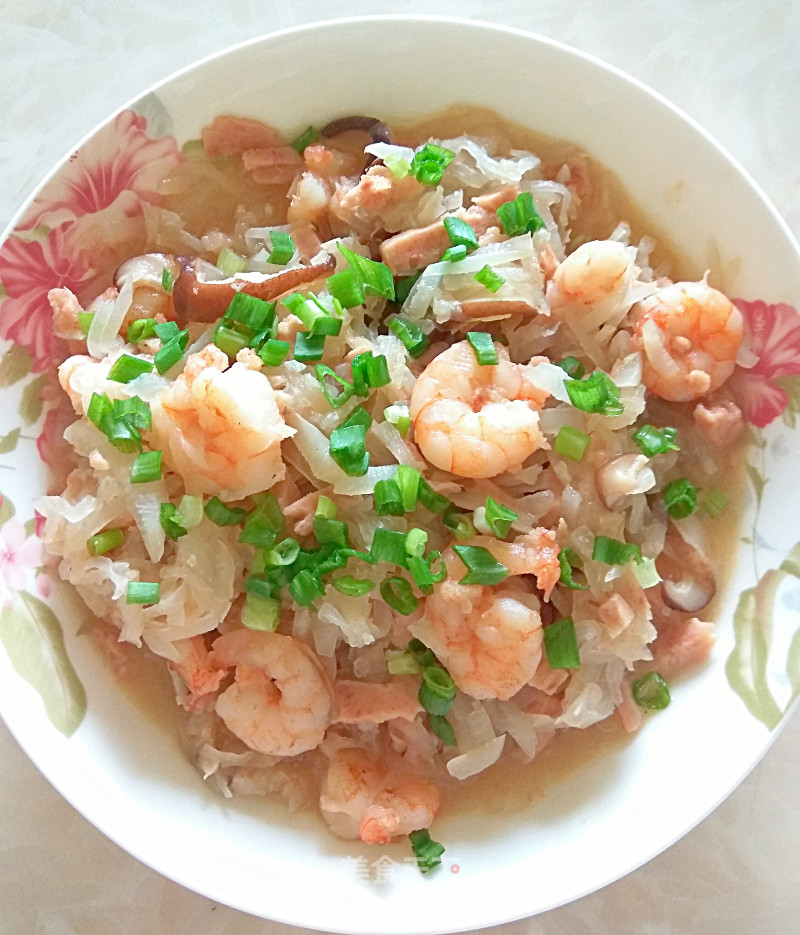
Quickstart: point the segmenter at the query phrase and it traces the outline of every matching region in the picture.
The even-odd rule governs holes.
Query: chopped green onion
[[[408,404],[394,404],[384,409],[384,419],[395,427],[401,436],[405,437],[411,425],[411,421]]]
[[[365,291],[369,294],[375,294],[391,300],[395,299],[394,280],[391,271],[385,264],[367,258],[351,250],[339,243],[338,248],[351,267],[356,270],[364,286]]]
[[[379,388],[390,383],[391,379],[388,368],[388,363],[385,355],[381,354],[376,356],[371,356],[366,362],[366,377],[368,386],[372,388]]]
[[[404,277],[398,280],[395,285],[395,300],[400,306],[404,303],[413,287],[421,275],[421,271],[412,275]]]
[[[411,574],[416,586],[423,594],[428,595],[432,593],[435,580],[426,561],[421,557],[412,554],[407,557],[406,562],[408,569]]]
[[[255,332],[261,331],[274,319],[276,303],[265,301],[242,291],[238,291],[234,295],[221,321],[226,324],[239,324]]]
[[[180,333],[180,329],[175,321],[170,320],[160,323],[155,323],[154,328],[155,336],[164,344],[174,338]]]
[[[320,334],[313,335],[308,332],[298,332],[295,339],[294,355],[294,359],[304,362],[318,361],[322,358],[324,350],[325,335]]]
[[[274,533],[275,538],[282,531],[284,524],[284,517],[279,502],[273,493],[267,493],[262,496],[256,507],[247,516],[245,523],[245,529],[267,529]]]
[[[348,476],[363,476],[367,472],[369,464],[369,454],[366,450],[366,428],[362,425],[344,423],[331,432],[329,443],[329,453],[333,459]]]
[[[456,544],[453,549],[467,568],[469,573],[459,580],[461,584],[493,585],[501,582],[509,576],[509,571],[507,567],[497,561],[488,550],[482,547]]]
[[[379,516],[401,516],[405,512],[399,487],[395,479],[391,478],[377,481],[373,492],[375,513]]]
[[[674,519],[683,519],[697,510],[697,488],[688,478],[683,477],[670,482],[664,489],[662,495],[666,509],[670,517]]]
[[[623,565],[630,561],[642,562],[642,555],[639,545],[635,543],[627,543],[604,536],[597,535],[594,540],[592,555],[592,559],[610,565]]]
[[[591,440],[590,436],[568,424],[563,424],[559,430],[553,442],[553,451],[576,462],[581,462]]]
[[[452,507],[450,500],[445,496],[434,491],[425,478],[421,476],[419,485],[418,496],[419,500],[428,511],[436,515],[443,514]]]
[[[112,402],[112,415],[115,420],[123,420],[133,427],[145,431],[149,431],[152,424],[152,417],[150,408],[138,395],[124,399],[117,399]]]
[[[666,682],[658,672],[652,671],[637,680],[632,684],[632,692],[635,702],[642,708],[653,710],[662,710],[670,704],[671,698],[669,688]]]
[[[417,469],[407,465],[399,465],[394,478],[399,488],[403,506],[405,512],[412,512],[416,507],[419,495],[420,484],[422,479],[420,472]]]
[[[334,502],[329,498],[323,495],[319,495],[315,509],[315,517],[320,516],[328,518],[335,518],[337,513],[337,508]]]
[[[315,373],[321,389],[326,399],[332,408],[339,408],[353,395],[354,385],[342,377],[329,367],[323,364],[316,364]],[[338,384],[335,395],[331,393],[332,386],[330,380],[335,381],[333,385]]]
[[[91,397],[89,405],[86,412],[87,418],[98,428],[102,429],[102,423],[104,419],[112,414],[113,404],[109,397],[105,394],[94,392]]]
[[[404,178],[409,175],[411,167],[410,162],[399,155],[394,153],[388,153],[383,158],[384,165],[391,171],[393,176],[399,179]]]
[[[403,344],[412,358],[417,359],[429,348],[429,340],[415,323],[400,315],[392,315],[387,318],[387,324],[389,329]]]
[[[380,594],[384,601],[393,609],[406,617],[417,609],[419,602],[413,593],[411,585],[406,579],[399,577],[389,577],[380,583]]]
[[[420,150],[416,152],[411,163],[410,172],[420,183],[433,186],[438,185],[441,180],[445,170],[455,155],[452,151],[432,143],[426,143]]]
[[[187,530],[183,524],[179,511],[173,504],[166,502],[160,504],[160,524],[165,533],[173,540],[177,540],[187,534]]]
[[[418,698],[425,711],[431,714],[443,716],[447,714],[451,708],[456,695],[456,686],[450,674],[438,664],[425,666],[422,675],[422,680],[418,694]]]
[[[246,594],[242,612],[242,623],[247,629],[269,632],[274,632],[279,625],[281,605],[280,600],[251,592]]]
[[[656,586],[662,580],[656,568],[655,560],[651,558],[647,558],[640,562],[634,563],[632,567],[633,574],[641,588],[645,589]]]
[[[349,547],[348,528],[346,523],[340,520],[329,518],[315,513],[313,520],[313,527],[315,536],[318,542],[322,545],[333,545],[343,547]]]
[[[258,351],[258,356],[266,366],[279,366],[286,360],[291,348],[289,342],[269,337]]]
[[[441,856],[445,851],[444,846],[431,838],[427,829],[412,831],[409,835],[413,853],[417,860],[417,867],[422,874],[429,873],[441,864]]]
[[[363,283],[357,271],[350,266],[330,276],[326,284],[329,292],[344,308],[349,309],[363,304],[365,296]]]
[[[454,216],[443,218],[443,225],[453,246],[463,245],[470,252],[479,246],[477,236],[471,225],[462,219]]]
[[[426,559],[426,563],[431,576],[434,583],[441,583],[447,576],[447,570],[444,562],[441,557],[441,553],[437,550],[431,550]],[[438,562],[440,566],[438,573],[433,570],[434,565]]]
[[[598,413],[608,416],[618,416],[624,411],[624,407],[620,400],[620,390],[605,372],[597,370],[584,380],[566,379],[564,384],[573,406],[583,411],[591,413]]]
[[[274,545],[273,549],[265,550],[263,554],[263,561],[265,568],[273,568],[291,565],[295,562],[300,552],[300,545],[293,537],[287,537]]]
[[[95,557],[100,556],[111,550],[120,546],[124,540],[124,534],[122,529],[115,527],[90,537],[87,539],[86,543],[89,554]]]
[[[303,569],[289,582],[289,589],[296,603],[300,606],[310,606],[317,599],[324,595],[324,588],[320,582],[309,569]]]
[[[443,516],[443,525],[452,532],[455,539],[462,542],[468,541],[475,537],[475,529],[469,515],[458,510],[454,507],[450,506],[445,512]]]
[[[153,362],[146,360],[127,354],[123,354],[112,364],[108,372],[107,378],[112,381],[122,383],[129,383],[140,375],[152,372],[153,368]]]
[[[275,597],[275,582],[272,577],[254,573],[249,575],[245,578],[242,586],[243,590],[246,594],[255,594],[264,597]],[[279,570],[283,571],[286,569],[282,568]]]
[[[226,278],[233,278],[237,273],[242,272],[247,269],[247,261],[228,247],[223,247],[219,253],[215,264],[223,273]]]
[[[111,413],[103,418],[101,428],[110,443],[122,453],[129,454],[142,451],[142,442],[139,430],[130,420],[123,418],[115,419]]]
[[[180,516],[180,522],[187,530],[196,527],[202,522],[203,516],[203,502],[201,496],[191,495],[184,495],[178,505],[178,512]]]
[[[506,234],[511,237],[523,234],[527,232],[532,234],[545,227],[545,223],[536,209],[532,194],[528,192],[523,192],[512,201],[504,203],[497,209],[497,213]]]
[[[497,502],[490,496],[488,495],[485,510],[485,520],[494,535],[503,540],[508,534],[512,525],[518,518],[518,514],[509,508]]]
[[[422,673],[422,667],[415,657],[407,652],[399,650],[386,650],[386,659],[387,671],[392,675],[417,675]]]
[[[437,664],[436,657],[432,650],[418,639],[414,638],[408,643],[407,650],[419,664],[423,668],[428,666]]]
[[[405,567],[407,562],[406,545],[406,534],[383,527],[377,527],[374,533],[369,554],[373,562],[385,562]]]
[[[355,597],[362,596],[373,590],[376,583],[368,579],[358,579],[349,575],[344,575],[331,580],[331,584],[336,590],[345,595]]]
[[[581,667],[579,649],[572,617],[566,617],[552,623],[544,628],[544,647],[548,662],[552,669],[568,669]]]
[[[155,320],[151,318],[141,318],[132,322],[127,331],[126,340],[128,344],[136,344],[142,341],[147,340],[155,336]]]
[[[473,331],[466,334],[467,339],[474,351],[479,365],[489,365],[493,366],[499,364],[499,358],[498,353],[491,335],[485,332],[475,332]]]
[[[214,338],[214,344],[227,355],[231,359],[236,358],[237,354],[244,348],[249,346],[249,338],[240,332],[221,324],[215,329]]]
[[[161,450],[144,452],[138,455],[131,466],[130,477],[131,484],[146,483],[158,480],[162,477],[162,459],[163,453]]]
[[[290,261],[295,251],[295,244],[291,235],[283,231],[273,230],[270,233],[271,251],[267,258],[267,262],[271,264],[284,265]]]
[[[676,428],[667,426],[660,429],[646,423],[632,434],[632,438],[643,454],[650,458],[654,457],[656,454],[665,453],[671,450],[680,450],[675,441],[677,432]]]
[[[409,837],[414,855],[417,859],[418,868],[423,874],[431,871],[441,864],[441,856],[445,851],[444,845],[432,840],[427,828],[410,832]]]
[[[504,284],[506,280],[488,265],[486,265],[480,270],[474,274],[473,279],[483,286],[491,293],[496,293]]]
[[[729,502],[728,498],[720,491],[715,488],[711,488],[706,493],[700,505],[706,514],[711,518],[715,517],[726,507]]]
[[[411,557],[422,557],[429,535],[426,531],[415,526],[406,534],[404,546],[406,554]]]
[[[341,427],[356,426],[363,426],[365,430],[368,430],[372,424],[372,419],[370,415],[363,406],[357,406],[344,421]]]
[[[237,525],[245,519],[249,512],[239,507],[228,507],[218,498],[214,496],[206,503],[204,511],[210,521],[219,526],[226,526]]]
[[[79,326],[84,337],[87,337],[95,314],[94,312],[79,312],[77,316]],[[128,338],[128,343],[134,343],[136,342],[131,342]]]
[[[431,731],[441,740],[445,746],[456,746],[456,739],[452,726],[444,716],[428,713],[428,720]]]
[[[585,376],[585,367],[575,356],[568,356],[556,364],[564,370],[571,379],[580,380]]]
[[[174,277],[171,271],[166,266],[162,270],[161,284],[163,289],[168,293],[172,292],[174,281]]]
[[[183,330],[161,347],[156,354],[154,359],[155,367],[159,374],[163,374],[178,362],[182,357],[188,343],[189,334],[188,330]]]
[[[158,602],[160,598],[160,584],[156,582],[129,581],[127,586],[126,603],[131,604],[153,604]]]
[[[559,584],[571,590],[587,590],[589,586],[576,582],[573,577],[574,562],[570,560],[570,554],[578,556],[573,549],[566,547],[559,552],[558,559],[561,571],[559,580]]]
[[[312,335],[316,336],[329,334],[334,335],[338,334],[342,325],[342,319],[333,317],[329,312],[317,299],[312,293],[307,296],[300,293],[294,293],[282,300],[282,304],[293,314],[298,317]]]
[[[441,262],[456,262],[464,259],[468,253],[467,247],[463,245],[450,246],[442,255],[440,259]]]
[[[319,132],[313,125],[309,125],[297,138],[290,143],[291,147],[296,150],[301,155],[305,148],[320,138]]]

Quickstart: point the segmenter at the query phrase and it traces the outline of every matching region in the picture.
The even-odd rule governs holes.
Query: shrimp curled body
[[[674,283],[663,288],[642,303],[643,310],[637,321],[632,346],[643,351],[643,382],[652,393],[666,400],[684,402],[697,399],[719,388],[732,375],[743,334],[743,318],[741,313],[726,296],[703,281]]]
[[[459,584],[448,579],[426,601],[424,618],[410,627],[412,633],[430,647],[447,668],[458,688],[474,698],[508,700],[533,678],[542,656],[543,632],[536,596],[507,585],[492,587]]]
[[[437,788],[424,780],[416,779],[405,773],[373,758],[359,748],[345,748],[338,751],[331,760],[321,789],[320,804],[322,815],[334,833],[348,839],[359,838],[366,843],[384,844],[395,838],[429,826],[439,809],[440,797]]]
[[[319,746],[334,717],[333,691],[328,678],[315,654],[302,641],[276,633],[241,629],[223,634],[215,641],[211,655],[214,664],[221,667],[235,667],[234,683],[218,696],[215,710],[227,727],[253,750],[276,756],[293,756]]]
[[[227,370],[227,356],[212,345],[189,357],[183,373],[154,399],[151,408],[155,444],[164,450],[164,458],[173,471],[183,477],[189,493],[218,495],[227,500],[236,500],[267,489],[284,476],[285,470],[281,456],[281,441],[295,432],[285,424],[278,409],[273,389],[266,376],[237,362]]]
[[[497,365],[480,365],[470,343],[464,341],[453,345],[434,358],[417,380],[411,396],[410,411],[414,424],[415,439],[426,459],[435,466],[462,477],[487,478],[519,469],[525,460],[543,444],[544,439],[539,427],[538,411],[548,395],[527,380],[525,366],[511,362],[504,348],[498,348],[499,360]]]

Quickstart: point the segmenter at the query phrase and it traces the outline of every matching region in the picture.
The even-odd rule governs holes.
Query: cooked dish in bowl
[[[126,259],[86,306],[65,286],[49,292],[60,355],[59,380],[75,411],[66,430],[65,477],[58,494],[41,499],[42,537],[59,568],[111,635],[163,657],[173,679],[193,760],[224,795],[280,793],[294,806],[314,806],[336,835],[381,844],[408,835],[423,871],[436,865],[443,849],[428,833],[450,789],[512,758],[530,765],[558,734],[615,718],[632,733],[648,711],[667,707],[673,678],[704,660],[715,638],[712,609],[721,557],[715,527],[733,521],[743,419],[727,383],[744,352],[742,312],[708,280],[674,282],[667,252],[631,221],[613,181],[583,154],[542,140],[544,158],[531,152],[516,127],[460,110],[422,127],[390,127],[371,117],[344,117],[291,141],[260,121],[221,115],[164,171],[159,204],[146,204],[142,254]]]

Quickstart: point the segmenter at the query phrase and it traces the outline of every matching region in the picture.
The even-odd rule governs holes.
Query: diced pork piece
[[[679,674],[704,662],[708,657],[715,641],[715,628],[713,623],[702,621],[695,617],[672,620],[669,625],[660,627],[657,639],[650,645],[653,655],[652,668],[658,672],[667,682]]]
[[[202,136],[205,152],[210,157],[225,155],[239,155],[248,150],[270,147],[284,146],[286,141],[280,132],[260,121],[232,116],[223,115],[215,118],[213,122],[203,129]]]
[[[392,271],[395,276],[409,275],[426,266],[439,260],[444,252],[451,246],[451,241],[441,219],[429,225],[401,232],[383,242],[380,249],[382,260]],[[497,226],[498,220],[496,213],[476,205],[457,211],[451,215],[467,222],[479,237],[484,234],[492,227]]]
[[[299,173],[303,166],[303,159],[290,145],[277,145],[248,149],[241,154],[244,167],[250,172],[254,181],[260,184],[285,184],[291,182]]]

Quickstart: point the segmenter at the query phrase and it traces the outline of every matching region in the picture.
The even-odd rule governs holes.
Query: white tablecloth
[[[542,33],[600,57],[642,79],[692,115],[743,163],[767,192],[796,234],[800,229],[800,3],[788,0],[465,0],[458,4],[431,0],[325,2],[317,0],[1,0],[0,13],[0,229],[48,168],[104,116],[173,70],[228,45],[276,29],[327,18],[374,13],[440,13],[493,21]],[[661,856],[623,880],[564,908],[492,930],[499,935],[578,935],[597,932],[612,935],[790,935],[800,930],[800,791],[795,764],[800,763],[800,711],[744,784],[705,822]],[[256,919],[214,903],[158,876],[105,839],[51,789],[0,724],[0,934],[7,935],[239,935],[268,931],[283,935],[295,930]]]

